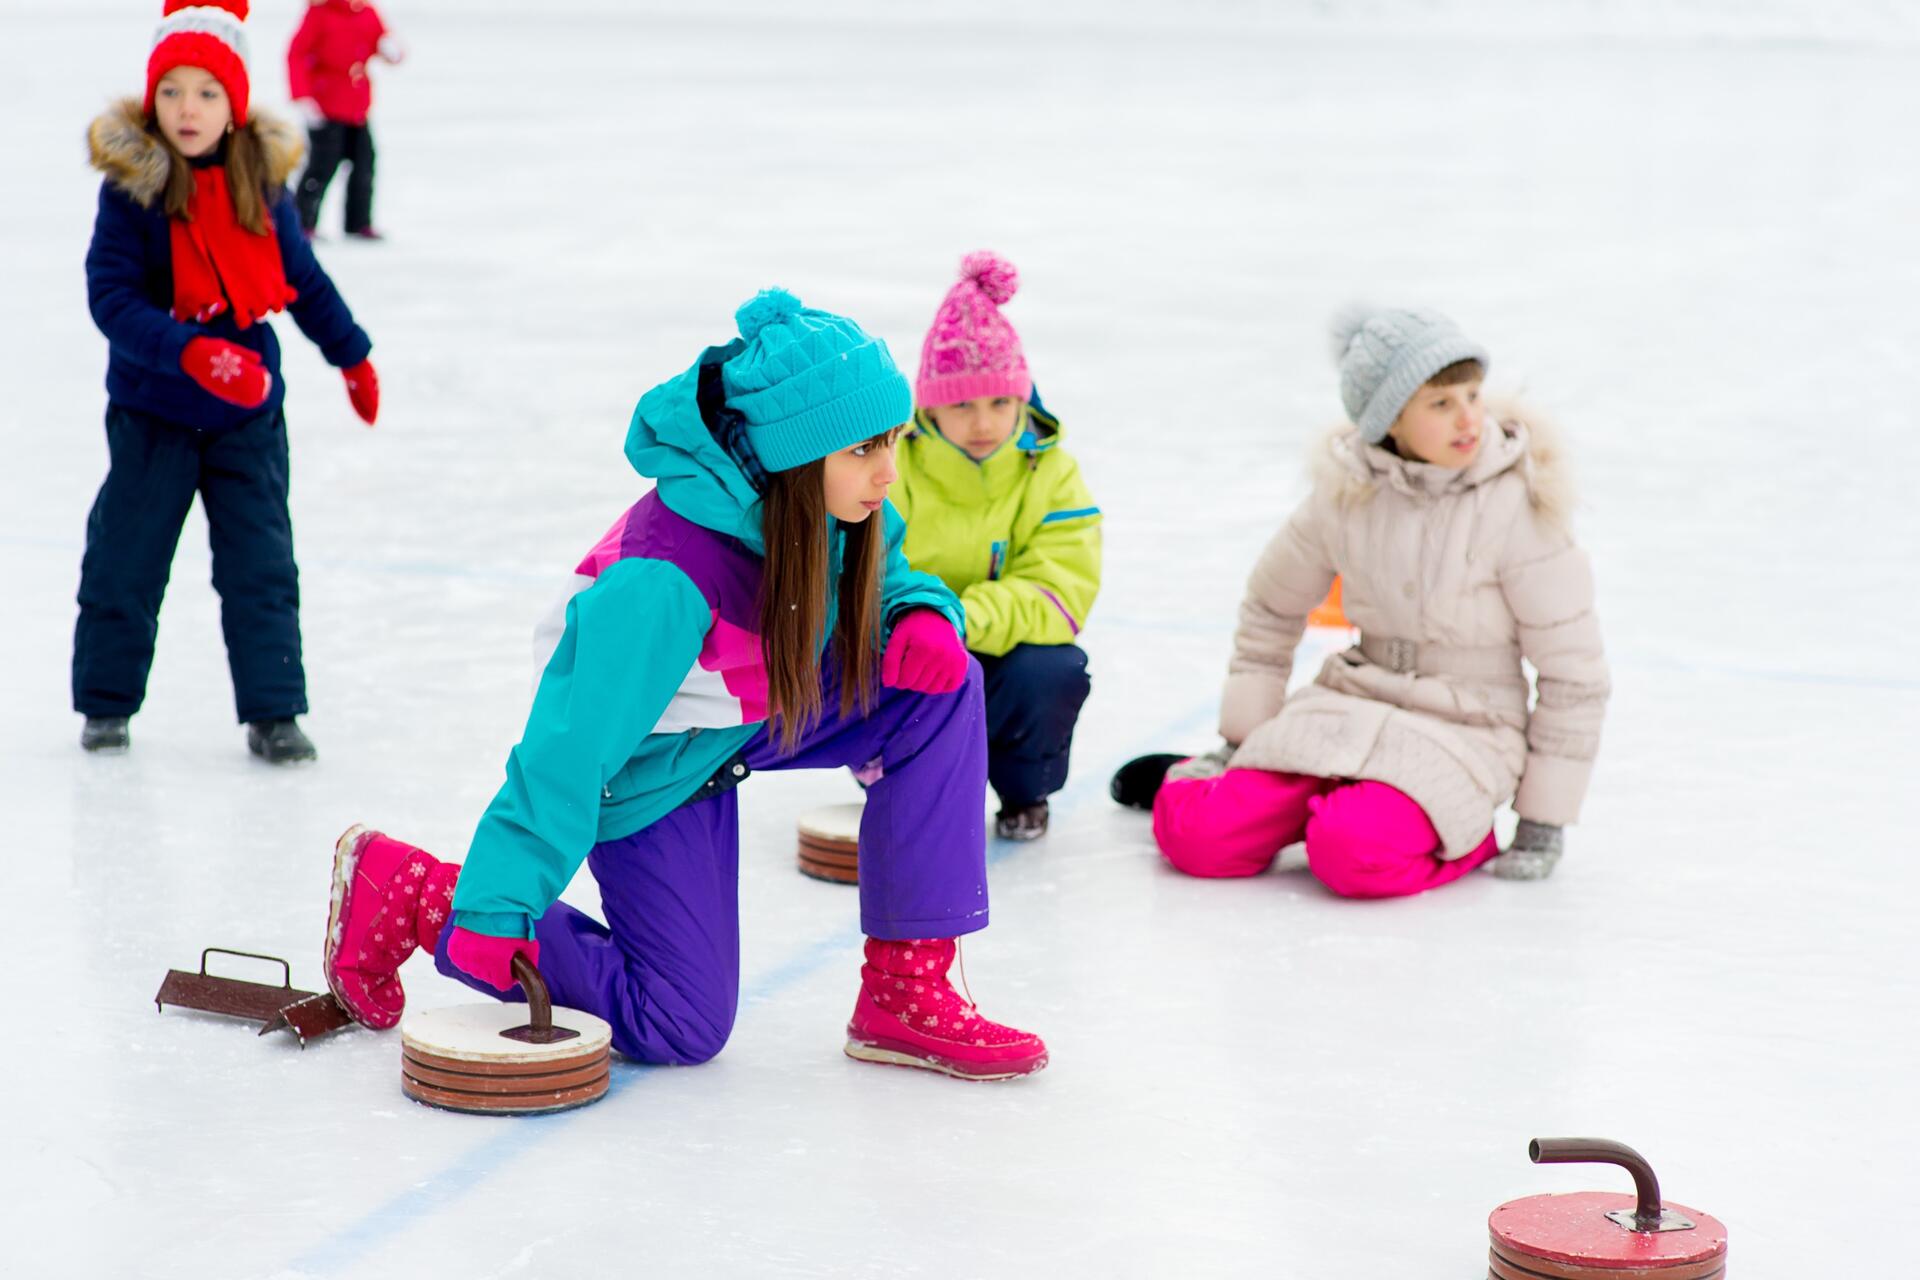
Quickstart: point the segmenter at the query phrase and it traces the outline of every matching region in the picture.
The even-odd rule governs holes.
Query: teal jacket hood
[[[737,339],[725,345],[707,348],[689,369],[648,391],[641,398],[632,416],[625,446],[626,457],[639,474],[654,480],[661,499],[672,511],[690,521],[743,542],[757,554],[765,555],[758,494],[741,468],[708,428],[698,401],[702,370],[720,365],[742,351],[746,343]]]

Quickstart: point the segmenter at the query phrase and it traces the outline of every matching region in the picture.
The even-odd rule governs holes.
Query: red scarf
[[[174,297],[172,313],[176,320],[203,322],[229,310],[242,330],[294,301],[299,294],[287,282],[273,222],[269,214],[263,234],[252,233],[236,220],[224,164],[194,168],[194,190],[185,216],[169,219]]]

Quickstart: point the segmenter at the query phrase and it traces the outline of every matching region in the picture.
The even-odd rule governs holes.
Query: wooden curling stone
[[[858,880],[859,829],[865,804],[856,802],[821,807],[802,814],[798,821],[798,867],[801,872],[813,878],[836,883],[853,884]]]
[[[1727,1231],[1717,1219],[1682,1204],[1663,1202],[1651,1166],[1629,1146],[1601,1139],[1535,1139],[1528,1151],[1534,1163],[1612,1163],[1628,1169],[1636,1183],[1636,1195],[1589,1192],[1528,1197],[1501,1205],[1489,1217],[1490,1250],[1488,1276],[1495,1280],[1719,1280],[1726,1275]]]
[[[492,1003],[460,1006],[409,1015],[402,1024],[402,1092],[419,1103],[474,1114],[536,1114],[569,1109],[597,1101],[609,1091],[611,1029],[605,1021],[583,1011],[552,1008],[544,982],[523,955],[514,957],[513,972],[528,997],[528,1004]]]

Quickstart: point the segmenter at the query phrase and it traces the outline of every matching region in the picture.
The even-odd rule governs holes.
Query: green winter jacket
[[[904,550],[914,569],[936,575],[959,596],[966,614],[966,643],[974,653],[1001,656],[1020,644],[1072,644],[1084,626],[1099,590],[1101,566],[1101,516],[1074,460],[1061,446],[1062,426],[1035,398],[1019,434],[981,463],[941,436],[923,409],[896,453],[900,478],[888,496],[908,522]]]

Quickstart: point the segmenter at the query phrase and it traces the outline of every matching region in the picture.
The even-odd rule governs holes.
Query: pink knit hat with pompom
[[[962,261],[959,280],[948,292],[925,339],[915,391],[917,405],[935,408],[982,397],[1008,396],[1028,400],[1033,385],[1019,337],[998,309],[1015,295],[1020,279],[1013,265],[989,251],[969,253]]]

